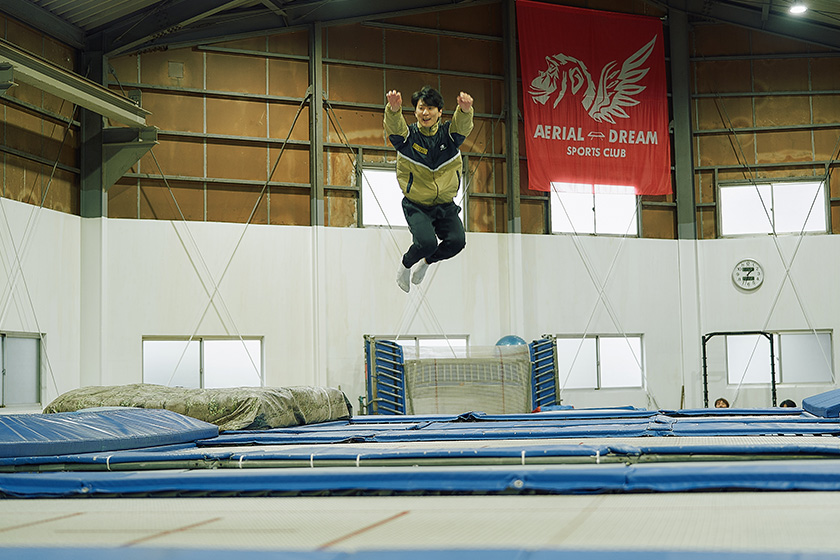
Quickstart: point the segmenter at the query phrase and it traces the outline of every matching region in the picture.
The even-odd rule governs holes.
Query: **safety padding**
[[[46,414],[0,415],[0,458],[28,456],[42,456],[122,450],[166,445],[189,442],[218,436],[219,430],[217,426],[167,410],[151,409],[118,408],[101,410]]]
[[[803,400],[802,408],[813,415],[828,418],[836,418],[840,417],[840,388],[829,391],[808,397]]]

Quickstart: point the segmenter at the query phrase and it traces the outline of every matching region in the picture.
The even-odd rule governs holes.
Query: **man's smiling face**
[[[427,127],[431,127],[440,119],[441,113],[440,109],[438,107],[426,105],[424,101],[419,99],[415,111],[415,115],[420,126]]]

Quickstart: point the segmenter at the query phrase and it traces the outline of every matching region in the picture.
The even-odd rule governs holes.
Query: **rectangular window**
[[[804,182],[763,183],[744,185],[720,185],[719,193],[720,235],[725,236],[733,236],[777,233],[778,234],[809,232],[826,233],[828,228],[827,217],[827,199],[823,182]]]
[[[642,350],[642,341],[640,335],[616,336],[593,335],[583,338],[558,335],[557,342],[558,375],[561,387],[565,389],[639,388],[643,387]]]
[[[263,387],[262,339],[244,338],[212,338],[176,339],[148,338],[143,340],[143,383],[192,388]]]
[[[365,168],[362,172],[362,226],[408,227],[402,208],[403,194],[397,181],[395,169]],[[462,181],[457,195],[454,200],[457,205],[463,208],[462,204],[464,195]],[[466,218],[462,216],[462,222]]]
[[[607,235],[637,236],[639,231],[637,205],[638,199],[632,186],[601,185],[568,183],[552,183],[552,192],[550,206],[552,233],[596,234]]]
[[[469,357],[469,337],[465,335],[399,335],[399,337],[391,336],[373,336],[373,340],[386,340],[395,342],[402,347],[404,359],[408,360],[424,358],[462,358]]]
[[[2,368],[2,379],[0,379],[0,405],[4,406],[25,405],[39,405],[41,400],[41,348],[40,337],[36,334],[12,334],[0,333],[0,368]]]
[[[786,332],[772,334],[775,357],[775,370],[777,383],[797,384],[804,383],[833,383],[832,347],[831,332]],[[730,335],[726,336],[727,378],[729,384],[771,384],[770,349],[770,341],[763,335]]]

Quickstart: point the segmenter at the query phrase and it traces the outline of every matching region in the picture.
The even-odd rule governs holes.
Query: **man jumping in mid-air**
[[[462,91],[457,98],[457,107],[450,122],[441,122],[443,99],[438,91],[426,86],[412,95],[417,123],[408,126],[402,114],[402,94],[392,89],[387,94],[384,123],[385,132],[398,153],[396,169],[398,181],[404,195],[402,207],[414,241],[402,258],[398,271],[397,282],[402,290],[409,293],[410,283],[419,284],[423,279],[430,264],[453,257],[463,249],[466,243],[464,227],[458,215],[461,209],[453,200],[459,189],[461,177],[461,158],[459,148],[473,128],[473,98]]]

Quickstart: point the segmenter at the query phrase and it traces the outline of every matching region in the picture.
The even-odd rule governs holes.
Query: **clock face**
[[[735,267],[732,274],[733,282],[740,288],[747,290],[753,290],[759,287],[762,283],[764,278],[763,274],[763,270],[761,266],[757,261],[750,259],[746,259],[739,262]]]

